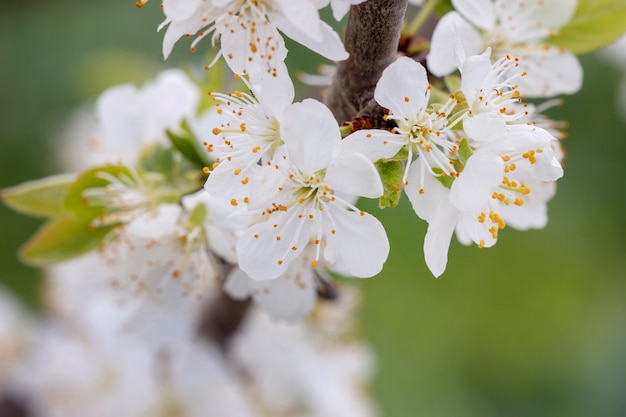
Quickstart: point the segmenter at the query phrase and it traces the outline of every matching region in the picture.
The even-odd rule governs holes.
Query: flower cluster
[[[337,20],[361,0],[304,1],[264,0],[165,0],[163,4],[166,31],[163,46],[166,57],[182,35],[197,35],[191,47],[207,36],[217,51],[210,68],[223,56],[243,90],[227,94],[211,90],[209,102],[201,99],[201,91],[183,72],[171,70],[139,89],[128,84],[107,90],[96,103],[96,124],[90,131],[88,140],[66,146],[77,174],[46,180],[5,193],[5,200],[30,213],[50,218],[49,222],[24,250],[25,258],[42,265],[80,255],[95,249],[121,299],[149,298],[172,304],[187,298],[202,299],[220,285],[235,299],[251,299],[275,318],[292,321],[306,317],[323,289],[332,287],[331,274],[368,278],[380,273],[389,253],[389,242],[381,222],[356,206],[359,198],[379,198],[382,206],[395,207],[403,189],[418,216],[429,224],[424,243],[425,262],[436,277],[445,272],[449,242],[454,232],[462,243],[493,247],[506,224],[518,229],[541,228],[547,223],[546,204],[555,192],[555,181],[563,175],[560,125],[540,113],[555,101],[534,105],[523,103],[526,96],[544,97],[576,91],[580,87],[581,69],[574,55],[549,43],[575,12],[575,1],[506,2],[483,0],[475,5],[453,0],[455,10],[444,15],[435,28],[425,67],[410,57],[401,57],[384,70],[372,95],[384,116],[372,129],[347,121],[343,128],[323,102],[312,99],[294,102],[295,89],[283,62],[288,52],[279,31],[333,61],[349,57],[338,35],[320,17],[320,10],[329,4]],[[83,246],[65,247],[62,239],[53,253],[47,253],[49,235],[80,234]],[[60,195],[49,207],[23,207],[23,202],[42,190]]]

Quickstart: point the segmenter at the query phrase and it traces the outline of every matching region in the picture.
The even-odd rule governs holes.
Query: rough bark
[[[355,6],[351,6],[346,31],[344,44],[350,55],[348,59],[339,63],[331,86],[327,93],[326,103],[339,122],[351,120],[357,115],[364,114],[362,110],[372,107],[374,91],[377,82],[385,68],[394,61],[397,51],[400,34],[407,6],[407,0],[370,0]]]

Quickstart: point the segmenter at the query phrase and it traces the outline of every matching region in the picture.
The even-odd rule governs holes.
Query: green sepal
[[[113,165],[111,166],[103,166],[90,169],[81,173],[74,183],[70,186],[65,197],[64,204],[65,210],[70,213],[78,219],[89,221],[103,214],[104,207],[90,205],[88,201],[82,195],[84,190],[91,188],[98,188],[105,187],[110,182],[98,176],[101,173],[108,173],[118,178],[123,175],[132,177],[131,173],[127,167],[122,165]]]
[[[75,174],[61,174],[31,181],[25,182],[16,186],[2,190],[0,195],[7,206],[16,211],[36,217],[61,217],[67,214],[64,205],[65,195],[76,177]]]
[[[343,125],[339,126],[340,133],[342,137],[344,137],[350,134],[352,130],[352,126],[349,124],[345,125]]]
[[[579,0],[577,9],[573,17],[568,24],[561,28],[558,35],[547,38],[547,43],[562,47],[576,54],[585,54],[606,46],[626,32],[626,2],[622,0]]]
[[[400,200],[403,184],[402,182],[405,169],[405,163],[400,160],[380,160],[375,163],[383,184],[383,194],[379,200],[379,206],[382,208],[390,207],[392,208],[397,206]]]
[[[64,217],[49,220],[20,248],[19,256],[22,261],[30,265],[42,267],[79,256],[97,248],[107,234],[111,231],[112,227],[95,228],[91,227],[88,220]]]
[[[458,153],[459,159],[462,165],[465,166],[467,162],[467,161],[471,156],[473,152],[466,138],[464,138],[460,141],[459,146]]]
[[[406,146],[405,146],[399,150],[398,153],[390,158],[382,159],[381,161],[387,162],[394,161],[401,161],[399,162],[406,161],[408,158],[408,150]]]
[[[449,189],[450,189],[455,179],[456,178],[449,175],[447,175],[439,168],[433,168],[432,171],[436,174],[435,179],[439,181],[443,186]]]
[[[168,129],[166,133],[174,148],[178,150],[187,160],[197,167],[201,168],[209,164],[209,159],[207,154],[203,159],[203,154],[208,153],[201,150],[197,138],[196,139],[189,128],[186,119],[181,124],[182,134],[176,133]]]

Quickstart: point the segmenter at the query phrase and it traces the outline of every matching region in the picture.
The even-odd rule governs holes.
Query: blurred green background
[[[391,236],[392,253],[382,275],[358,283],[365,291],[361,330],[379,353],[378,374],[373,389],[387,417],[431,416],[454,417],[596,416],[609,417],[626,416],[626,177],[622,169],[626,152],[626,124],[615,114],[616,87],[622,74],[591,56],[583,58],[586,85],[579,94],[567,98],[565,106],[551,113],[555,118],[570,120],[565,179],[559,180],[559,191],[550,206],[550,224],[545,230],[525,232],[504,229],[495,248],[484,250],[452,243],[447,273],[435,280],[423,264],[422,244],[426,226],[415,217],[405,200],[397,210],[377,211],[372,203],[367,205],[385,224]],[[151,78],[159,69],[196,58],[182,44],[165,64],[161,55],[161,35],[155,31],[163,16],[156,2],[138,11],[132,1],[90,2],[74,0],[0,1],[0,162],[0,188],[58,172],[52,138],[58,133],[72,111],[111,85],[128,81],[141,82]],[[36,309],[40,281],[38,272],[19,263],[14,256],[18,247],[35,230],[39,222],[14,213],[0,205],[0,281]]]

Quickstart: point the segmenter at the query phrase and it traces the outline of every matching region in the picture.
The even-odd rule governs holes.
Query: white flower
[[[239,374],[249,376],[243,384],[250,399],[271,416],[296,415],[315,417],[370,417],[378,415],[376,408],[364,389],[372,377],[374,360],[371,350],[364,344],[344,338],[321,338],[316,327],[303,323],[299,325],[290,325],[275,322],[265,315],[251,313],[240,332],[235,335],[232,341],[232,360]],[[338,300],[338,305],[327,308],[341,308],[342,300]]]
[[[389,119],[398,123],[392,132],[381,130],[360,130],[345,138],[344,149],[364,154],[373,161],[394,156],[403,148],[407,150],[407,170],[404,177],[405,186],[410,186],[406,181],[414,156],[420,161],[420,166],[423,170],[423,176],[456,176],[456,171],[452,161],[452,156],[458,147],[456,135],[450,130],[456,122],[448,119],[450,112],[456,107],[457,99],[452,97],[436,110],[429,109],[430,88],[424,67],[410,58],[402,57],[385,69],[377,85],[374,97],[380,105],[390,110]],[[423,191],[423,177],[416,184],[409,184],[418,192]]]
[[[317,299],[317,283],[311,263],[315,255],[315,248],[310,244],[289,266],[285,272],[275,279],[259,281],[251,278],[239,268],[235,268],[229,275],[225,284],[224,289],[231,297],[242,300],[251,297],[255,303],[270,315],[273,319],[292,322],[296,322],[307,316],[314,306]]]
[[[159,28],[168,26],[163,45],[164,57],[168,56],[177,40],[184,35],[199,34],[192,44],[192,51],[199,41],[207,36],[212,37],[213,46],[220,44],[218,52],[210,67],[223,55],[230,68],[237,74],[251,74],[268,73],[275,75],[283,72],[283,62],[287,52],[283,39],[278,30],[294,40],[332,60],[343,60],[348,56],[338,35],[332,28],[320,19],[318,9],[324,5],[312,0],[301,0],[297,2],[290,0],[165,0],[163,3],[166,19]]]
[[[109,88],[100,95],[95,106],[96,125],[90,131],[82,132],[65,145],[61,157],[69,169],[78,170],[107,163],[122,164],[131,164],[135,163],[143,146],[152,143],[168,144],[166,130],[178,131],[183,120],[193,118],[200,102],[200,91],[181,70],[168,70],[163,72],[154,80],[139,88],[131,84],[125,84]]]
[[[572,18],[577,5],[577,0],[546,0],[540,1],[502,0],[478,0],[472,1],[452,0],[457,11],[446,14],[439,22],[434,32],[428,57],[428,66],[431,72],[438,76],[447,75],[456,69],[456,54],[454,46],[458,40],[468,55],[477,55],[488,47],[492,47],[494,60],[507,56],[515,56],[520,58],[520,67],[529,74],[519,81],[519,90],[524,95],[532,97],[543,97],[561,94],[570,94],[579,90],[582,83],[582,69],[575,55],[556,46],[546,43],[546,39],[554,34]]]
[[[511,125],[502,137],[494,138],[491,132],[484,132],[484,136],[493,140],[476,142],[481,145],[469,158],[463,170],[448,189],[438,182],[431,180],[425,184],[425,194],[407,194],[417,214],[429,222],[429,226],[424,245],[424,251],[427,264],[435,276],[439,276],[445,269],[450,238],[455,230],[460,241],[466,244],[473,242],[480,247],[489,247],[495,244],[500,230],[506,226],[505,218],[518,228],[523,229],[546,226],[545,205],[552,195],[549,184],[561,177],[563,171],[552,151],[552,142],[557,140],[543,129],[525,125]],[[417,175],[410,171],[409,178]]]
[[[273,160],[268,162],[260,172],[267,184],[265,201],[260,200],[252,209],[263,208],[259,221],[244,232],[237,245],[237,251],[240,268],[253,278],[261,280],[272,279],[282,275],[312,239],[317,246],[316,253],[311,265],[316,266],[319,259],[321,246],[325,245],[324,258],[331,263],[341,261],[352,275],[359,277],[373,276],[380,271],[388,253],[389,247],[385,232],[379,221],[372,216],[359,210],[340,194],[373,198],[382,195],[382,184],[374,166],[365,156],[355,153],[341,154],[342,141],[335,119],[325,105],[313,100],[307,100],[286,108],[281,126],[281,137],[285,143],[283,150],[276,153]]]
[[[137,295],[146,294],[152,297],[157,297],[165,291],[165,287],[172,285],[179,289],[180,294],[201,299],[220,279],[220,270],[208,249],[205,235],[202,224],[195,224],[196,219],[191,219],[194,213],[185,213],[180,206],[172,204],[161,204],[151,211],[141,215],[126,225],[113,231],[105,245],[104,256],[117,273],[112,284],[123,289],[130,287],[130,291]],[[199,214],[206,210],[200,209]]]
[[[217,165],[211,173],[204,187],[212,195],[231,201],[235,204],[247,204],[257,184],[259,165],[273,158],[275,150],[284,143],[281,137],[280,130],[286,109],[293,104],[294,88],[289,78],[262,77],[256,86],[249,86],[254,96],[241,92],[237,92],[226,95],[218,93],[212,93],[217,102],[216,107],[223,120],[219,126],[212,129],[213,139],[207,140],[206,146],[210,154],[215,160]]]

